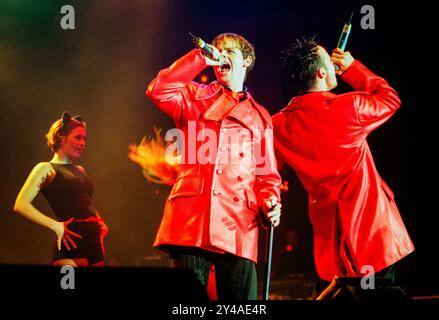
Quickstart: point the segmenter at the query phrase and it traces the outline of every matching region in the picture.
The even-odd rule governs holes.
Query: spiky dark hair
[[[320,57],[317,52],[319,44],[315,41],[315,36],[307,38],[298,38],[283,51],[280,59],[281,65],[284,69],[286,69],[294,84],[300,91],[305,91],[314,85],[317,69],[323,65]]]

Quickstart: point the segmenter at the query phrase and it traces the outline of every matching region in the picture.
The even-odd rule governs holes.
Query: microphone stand
[[[272,253],[273,243],[274,227],[272,223],[270,221],[269,226],[269,227],[267,231],[266,244],[266,248],[264,260],[264,276],[263,293],[262,300],[269,300],[269,295],[270,279],[271,271]]]

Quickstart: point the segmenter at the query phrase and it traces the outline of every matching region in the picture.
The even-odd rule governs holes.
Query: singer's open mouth
[[[227,63],[225,63],[221,65],[220,68],[220,72],[222,73],[226,73],[230,71],[231,67],[231,65]]]

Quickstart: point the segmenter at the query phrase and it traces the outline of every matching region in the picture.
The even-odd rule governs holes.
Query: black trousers
[[[256,266],[254,262],[231,254],[216,253],[197,248],[191,248],[177,247],[171,250],[170,258],[174,260],[176,267],[188,268],[193,270],[201,284],[207,289],[207,285],[211,266],[214,265],[215,269],[215,278],[218,300],[253,300],[257,299],[257,277]]]

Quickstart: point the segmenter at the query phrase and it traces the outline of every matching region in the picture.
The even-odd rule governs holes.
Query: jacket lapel
[[[258,114],[254,109],[250,100],[245,100],[235,106],[227,115],[228,118],[231,118],[240,123],[245,127],[252,131],[253,135],[257,134],[257,129],[261,129],[259,125],[261,124],[259,119],[255,119]]]
[[[253,132],[253,134],[258,134],[258,130],[262,129],[261,124],[256,117],[259,116],[271,127],[271,118],[253,99],[249,93],[247,93],[247,99],[237,104],[235,100],[230,95],[225,92],[223,87],[216,82],[214,82],[198,91],[196,95],[197,100],[207,99],[212,97],[216,94],[221,93],[220,97],[201,115],[204,120],[221,121],[225,118],[232,118]]]
[[[234,99],[227,94],[223,92],[217,100],[204,112],[203,117],[206,120],[220,121],[224,119],[225,115],[234,107],[236,103]]]

